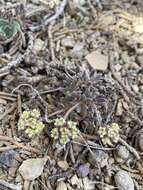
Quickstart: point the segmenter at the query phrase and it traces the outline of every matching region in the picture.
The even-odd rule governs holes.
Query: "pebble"
[[[108,158],[109,158],[108,154],[106,153],[102,150],[96,150],[92,152],[95,154],[91,155],[91,153],[89,153],[88,158],[89,163],[93,165],[100,165],[101,168],[105,167],[105,165],[106,167],[108,163],[106,162],[108,162]]]
[[[116,112],[116,116],[121,116],[124,110],[123,111],[123,107],[121,99],[120,99],[117,105]]]
[[[61,45],[65,47],[72,48],[75,46],[75,42],[74,39],[69,36],[67,37],[62,39],[61,41]]]
[[[78,44],[75,44],[74,48],[72,49],[70,53],[72,57],[77,58],[82,58],[84,54],[83,47],[84,49],[84,44],[80,43],[76,43]]]
[[[96,70],[103,71],[107,70],[108,66],[108,56],[107,56],[103,54],[99,51],[94,51],[90,53],[85,57],[88,62],[92,68]]]
[[[33,53],[37,54],[42,50],[44,45],[44,41],[39,38],[37,38],[34,43],[33,50],[32,49]]]
[[[116,162],[121,163],[124,161],[126,161],[129,157],[130,153],[129,153],[128,149],[125,148],[127,147],[120,145],[117,150],[116,150],[114,155]]]
[[[0,166],[7,167],[16,167],[18,163],[17,162],[15,158],[15,157],[17,154],[17,152],[13,150],[7,150],[9,151],[2,152],[0,155]]]
[[[116,186],[117,186],[119,190],[134,190],[134,183],[132,179],[128,173],[129,172],[123,171],[125,170],[120,170],[120,172],[119,170],[115,176],[115,180]]]
[[[118,149],[118,156],[120,156],[123,160],[124,158],[124,160],[129,158],[130,153],[126,147],[121,145],[120,145]]]
[[[66,171],[69,167],[68,163],[66,162],[68,161],[63,161],[61,160],[57,162],[57,165],[64,171]]]

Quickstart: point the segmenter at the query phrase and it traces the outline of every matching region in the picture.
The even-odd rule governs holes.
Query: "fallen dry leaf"
[[[44,157],[46,158],[29,159],[25,160],[19,168],[19,171],[22,176],[24,179],[25,180],[31,181],[35,179],[40,176],[43,170],[45,164],[46,164],[48,157]]]

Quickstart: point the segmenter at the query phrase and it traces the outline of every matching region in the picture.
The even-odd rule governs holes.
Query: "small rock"
[[[80,43],[76,43],[78,44],[75,44],[74,48],[72,49],[70,53],[72,57],[77,58],[82,58],[84,54],[84,44]]]
[[[66,162],[68,161],[58,161],[57,164],[63,171],[66,171],[69,167],[68,163]]]
[[[117,150],[116,150],[114,155],[116,160],[118,163],[122,163],[122,162],[127,160],[129,157],[130,153],[126,147],[122,145],[120,145]]]
[[[109,157],[107,153],[106,153],[102,150],[96,150],[92,152],[95,154],[91,155],[91,153],[89,153],[88,158],[89,163],[91,163],[93,165],[100,165],[101,168],[105,167],[106,165],[107,167],[108,162],[107,162]]]
[[[116,116],[121,116],[123,112],[123,108],[121,100],[120,99],[117,105],[116,112]]]
[[[89,173],[89,164],[87,163],[88,164],[83,164],[79,166],[78,170],[79,176],[83,178],[87,176]]]
[[[74,39],[69,36],[67,37],[62,39],[61,41],[61,45],[65,47],[72,48],[75,46],[75,42]]]
[[[115,176],[115,182],[119,190],[134,190],[134,183],[132,179],[128,173],[128,172],[121,170],[120,171],[119,170]]]
[[[118,147],[118,156],[119,156],[123,159],[125,160],[129,158],[130,153],[126,147],[121,145]]]
[[[33,50],[32,50],[34,54],[38,54],[43,48],[44,44],[44,41],[39,38],[37,38],[34,43]]]
[[[95,51],[91,53],[86,56],[86,59],[93,69],[95,69],[101,71],[105,71],[107,69],[108,65],[108,56],[102,54],[98,51]]]
[[[58,183],[56,190],[67,190],[67,188],[66,184],[62,181]]]
[[[13,150],[10,150],[6,151],[0,154],[0,165],[3,167],[17,167],[18,162],[16,161],[15,157],[17,154],[17,152]]]

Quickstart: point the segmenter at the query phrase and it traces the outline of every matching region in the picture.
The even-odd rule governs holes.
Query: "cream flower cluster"
[[[41,118],[39,110],[35,109],[31,110],[33,111],[25,111],[21,114],[18,124],[18,130],[24,130],[25,132],[28,136],[30,138],[41,132],[45,126],[43,123],[43,122],[40,121],[40,116]]]
[[[51,131],[51,137],[55,140],[59,141],[60,144],[63,145],[67,144],[70,140],[74,139],[79,136],[78,135],[79,132],[77,128],[77,123],[70,120],[69,121],[65,121],[64,118],[57,118],[54,123],[54,127]]]
[[[119,134],[120,128],[118,124],[117,123],[113,123],[110,125],[108,125],[104,127],[99,127],[98,133],[104,145],[107,145],[112,146],[118,142],[120,136]]]

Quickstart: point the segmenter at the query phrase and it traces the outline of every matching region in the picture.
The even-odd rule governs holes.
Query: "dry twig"
[[[16,146],[18,147],[16,148],[21,148],[28,151],[38,154],[42,153],[40,151],[40,150],[37,149],[32,147],[23,145],[24,144],[19,143],[12,138],[11,138],[7,136],[0,135],[0,141],[8,141],[15,145]]]
[[[18,67],[22,61],[23,61],[26,56],[28,56],[31,51],[33,47],[33,37],[31,32],[28,32],[28,39],[29,39],[26,51],[25,52],[23,55],[19,55],[19,57],[17,59],[10,62],[5,66],[4,67],[0,69],[0,74],[6,73],[9,72],[10,69]]]

